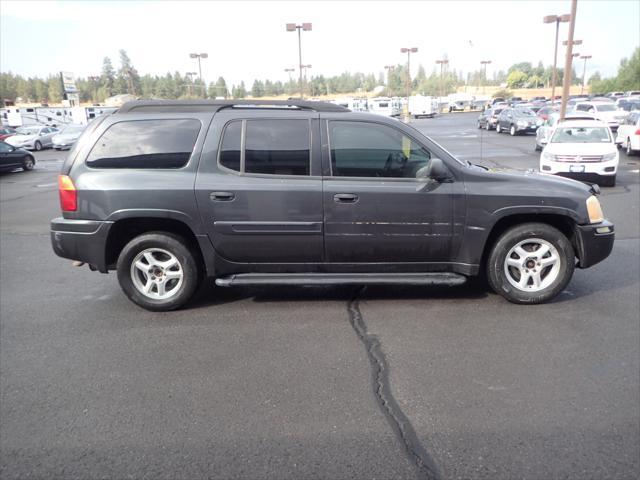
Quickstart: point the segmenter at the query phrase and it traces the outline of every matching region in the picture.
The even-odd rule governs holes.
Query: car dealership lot
[[[412,287],[206,289],[188,309],[159,315],[136,308],[122,295],[113,272],[107,278],[54,256],[49,243],[48,221],[58,214],[56,175],[65,153],[48,150],[36,153],[36,171],[0,174],[0,477],[5,478],[207,478],[634,478],[640,470],[639,301],[639,158],[621,155],[617,187],[604,189],[601,198],[606,216],[616,223],[617,238],[612,256],[589,270],[578,270],[568,288],[551,304],[519,307],[476,285],[431,289]],[[476,129],[476,114],[462,113],[411,122],[459,157],[495,168],[537,169],[539,155],[531,135],[514,137]]]

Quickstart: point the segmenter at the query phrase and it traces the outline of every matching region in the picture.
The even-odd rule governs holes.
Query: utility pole
[[[558,46],[559,24],[567,22],[570,20],[571,16],[570,14],[566,14],[562,15],[551,15],[543,17],[543,23],[555,23],[556,25],[554,56],[553,66],[552,73],[552,96],[551,94],[552,106],[555,99],[555,91],[557,72],[556,73],[557,65],[557,52]]]
[[[198,62],[199,72],[199,77],[201,84],[201,93],[203,98],[205,98],[206,97],[204,88],[205,84],[205,83],[202,77],[201,63],[201,59],[207,59],[208,57],[208,53],[190,53],[190,58],[197,58]]]
[[[485,93],[486,75],[487,64],[491,64],[493,62],[490,60],[482,60],[480,63],[484,70],[483,75],[481,75],[482,83],[482,91],[483,95]],[[479,79],[479,83],[480,85],[480,81]]]
[[[405,118],[408,122],[409,114],[409,99],[411,91],[410,65],[410,54],[418,51],[418,47],[406,47],[408,48],[403,47],[400,51],[407,54],[407,61],[406,84],[406,102],[404,112]]]
[[[435,63],[440,65],[441,75],[440,74],[441,80],[441,98],[444,97],[444,86],[443,73],[443,69],[444,65],[448,64],[450,60],[446,59],[439,59],[441,60],[436,60],[436,62]]]
[[[583,73],[583,79],[581,89],[581,95],[582,95],[586,86],[586,63],[588,59],[592,58],[592,56],[590,55],[584,55],[579,58],[584,60]]]
[[[560,120],[564,120],[566,112],[567,102],[571,83],[573,44],[574,46],[574,36],[577,6],[577,0],[572,0],[571,5],[571,14],[569,26],[569,31],[567,43],[567,48],[565,62],[565,66],[563,78],[563,89],[560,113]]]
[[[299,57],[299,76],[300,98],[302,99],[304,98],[303,87],[303,67],[302,63],[301,42],[301,31],[312,31],[312,23],[303,23],[300,25],[293,23],[286,23],[286,31],[296,31],[297,29],[298,35]]]

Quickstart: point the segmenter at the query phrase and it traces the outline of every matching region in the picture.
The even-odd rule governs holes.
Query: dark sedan
[[[491,130],[496,128],[497,121],[499,114],[505,109],[501,107],[496,108],[489,108],[482,112],[478,118],[477,124],[479,129],[485,128],[487,130]]]
[[[35,163],[35,159],[31,153],[23,149],[14,147],[1,140],[0,143],[0,171],[9,171],[17,168],[21,168],[25,171],[33,170]]]
[[[538,127],[542,124],[542,120],[539,119],[533,111],[528,108],[507,108],[500,113],[496,126],[496,132],[500,133],[507,130],[512,136],[518,135],[516,134],[530,132],[535,133]]]

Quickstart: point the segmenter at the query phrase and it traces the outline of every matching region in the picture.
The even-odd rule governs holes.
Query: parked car
[[[617,131],[617,143],[625,148],[627,155],[631,156],[640,150],[640,112],[632,112],[622,121]]]
[[[625,97],[617,100],[615,104],[617,109],[624,112],[639,111],[640,109],[640,98],[636,97]]]
[[[552,133],[549,141],[543,149],[540,159],[540,172],[583,179],[594,178],[599,185],[608,186],[615,186],[617,169],[619,162],[619,153],[611,130],[604,122],[591,120],[568,120],[557,124]]]
[[[13,146],[26,149],[39,151],[44,148],[52,146],[52,137],[59,132],[55,127],[41,126],[26,126],[17,128],[16,134],[8,138],[6,141]]]
[[[506,102],[504,98],[501,97],[497,97],[493,99],[492,104],[493,105],[497,104],[498,103]]]
[[[626,93],[622,92],[611,92],[605,95],[605,96],[610,98],[614,100],[620,97],[624,97]]]
[[[492,288],[512,303],[534,304],[550,300],[566,287],[576,266],[583,269],[604,260],[613,248],[614,226],[604,218],[595,187],[548,175],[493,171],[459,160],[411,126],[384,116],[352,112],[334,104],[296,100],[180,101],[135,101],[124,104],[117,113],[99,118],[87,127],[61,169],[58,188],[63,216],[51,221],[51,242],[55,253],[104,273],[115,269],[123,291],[132,301],[149,310],[171,310],[186,304],[204,277],[213,277],[218,286],[257,285],[434,284],[457,285],[484,271]]]
[[[477,124],[479,129],[484,128],[488,130],[496,129],[495,128],[497,121],[498,116],[504,108],[500,107],[493,108],[489,108],[482,112],[478,118]]]
[[[628,91],[624,93],[626,97],[635,96],[640,96],[640,91]]]
[[[619,122],[625,118],[626,114],[617,110],[615,104],[595,101],[591,101],[587,102],[580,102],[575,105],[575,113],[587,113],[591,114],[596,118],[604,122],[615,132],[619,126]]]
[[[554,112],[549,116],[537,130],[536,132],[535,151],[541,151],[548,142],[550,137],[559,121],[560,115],[558,112]],[[565,121],[588,120],[597,121],[593,116],[586,114],[569,113],[565,117]]]
[[[16,133],[15,129],[11,127],[6,127],[2,126],[4,127],[0,127],[0,140],[4,140],[8,138]]]
[[[3,141],[0,141],[0,171],[6,171],[13,170],[17,168],[21,168],[25,171],[32,171],[35,165],[35,159],[31,153],[23,149],[15,147]]]
[[[553,113],[558,111],[558,109],[554,107],[551,106],[547,106],[542,108],[536,112],[538,117],[539,118],[544,121]]]
[[[71,124],[65,126],[59,133],[53,136],[52,140],[53,148],[57,150],[63,150],[70,149],[80,136],[83,131],[84,131],[85,127],[84,125],[75,125]]]
[[[545,96],[535,96],[531,99],[533,102],[538,101],[543,101],[543,102],[547,100]]]
[[[496,125],[496,132],[500,133],[507,130],[512,136],[522,133],[535,132],[542,122],[531,109],[523,108],[507,108],[502,111],[498,117]]]

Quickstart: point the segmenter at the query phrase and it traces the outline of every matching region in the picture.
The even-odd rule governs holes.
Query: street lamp
[[[208,53],[190,53],[190,58],[194,58],[192,59],[198,58],[199,76],[200,80],[202,85],[201,84],[201,89],[203,98],[205,97],[204,90],[204,82],[202,78],[201,63],[201,59],[207,59],[208,57]]]
[[[583,73],[583,80],[581,88],[581,95],[583,94],[585,86],[586,86],[586,63],[588,59],[592,58],[592,56],[590,55],[583,55],[579,58],[584,60]]]
[[[571,16],[568,13],[563,15],[550,15],[543,18],[543,23],[555,23],[556,25],[555,43],[554,52],[554,58],[552,74],[552,106],[555,99],[555,95],[556,73],[558,40],[559,26],[560,23],[564,23],[569,21]]]
[[[407,107],[408,110],[408,103],[411,89],[410,70],[410,54],[418,52],[418,48],[416,47],[404,48],[404,47],[400,49],[401,53],[407,53],[407,66],[406,85]]]
[[[189,96],[192,96],[193,78],[194,75],[197,75],[197,72],[186,72],[185,76],[189,78],[189,82],[188,86],[189,92]]]
[[[441,60],[436,60],[436,62],[435,63],[440,65],[441,75],[441,98],[444,97],[444,90],[443,71],[443,67],[449,63],[449,59],[439,59]]]
[[[482,93],[484,94],[485,93],[486,73],[487,64],[491,64],[493,62],[490,60],[482,60],[480,63],[484,70],[482,78],[482,85],[483,89]],[[480,84],[480,80],[479,78],[479,82]]]
[[[577,11],[577,0],[571,0],[571,8],[569,28],[568,37],[566,42],[567,48],[565,60],[565,65],[563,79],[563,91],[560,111],[559,120],[564,120],[566,112],[567,102],[570,89],[572,72],[572,62],[573,44],[582,44],[582,41],[574,41],[575,24]]]
[[[286,23],[286,31],[292,32],[297,30],[298,34],[299,54],[299,72],[300,94],[300,98],[303,99],[303,75],[302,71],[303,67],[302,63],[301,44],[301,31],[312,31],[312,23],[303,23],[300,25],[293,23]]]

